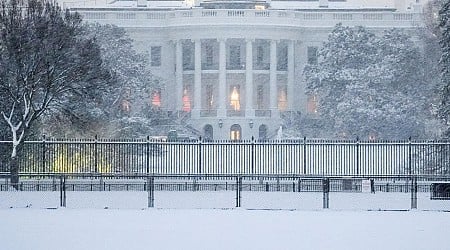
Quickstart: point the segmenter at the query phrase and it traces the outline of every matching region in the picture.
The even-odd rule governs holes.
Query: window
[[[259,140],[266,140],[267,138],[267,131],[268,129],[266,125],[264,124],[262,124],[259,128]]]
[[[194,44],[191,42],[187,42],[183,43],[182,57],[183,61],[183,70],[194,70]]]
[[[288,49],[286,45],[287,44],[280,44],[277,49],[278,49],[277,56],[277,70],[282,71],[286,71],[288,68]]]
[[[161,106],[161,90],[157,89],[158,90],[154,90],[151,97],[151,103],[153,108],[160,108]]]
[[[264,49],[260,44],[258,47],[257,45],[256,54],[256,64],[259,65],[263,64],[264,60]]]
[[[318,62],[318,48],[313,46],[307,48],[307,60],[308,64],[317,64]]]
[[[258,70],[269,70],[270,68],[270,52],[269,54],[270,48],[270,44],[268,40],[265,40],[257,39],[254,44],[253,51],[254,56],[253,57],[253,69]]]
[[[237,124],[235,124],[231,126],[230,131],[230,139],[234,141],[237,140],[241,140],[241,126]]]
[[[232,110],[236,111],[240,111],[240,90],[239,85],[234,85],[236,86],[232,86],[231,90],[230,99],[230,105]]]
[[[286,111],[287,107],[287,97],[286,86],[280,86],[278,90],[278,109],[281,111]]]
[[[213,129],[212,125],[208,124],[206,126],[205,124],[203,131],[204,129],[204,140],[209,141],[213,140]]]
[[[210,110],[214,108],[214,94],[213,96],[214,90],[213,85],[209,84],[210,85],[206,85],[206,105],[208,110]]]
[[[310,114],[316,114],[318,112],[317,109],[318,103],[317,96],[315,95],[309,95],[307,101],[307,112]]]
[[[241,49],[239,45],[231,45],[230,48],[230,55],[229,53],[230,58],[229,63],[230,61],[230,69],[241,69],[241,57],[240,59],[241,53]]]
[[[160,67],[161,65],[161,46],[152,46],[151,49],[151,66],[154,67]]]
[[[257,88],[257,99],[256,101],[257,109],[263,109],[265,108],[264,95],[264,86],[262,85],[258,85]]]
[[[182,104],[183,102],[182,111],[186,112],[190,112],[191,110],[191,100],[189,88],[186,86],[183,92],[182,102]]]
[[[211,66],[213,65],[213,48],[212,44],[207,44],[205,45],[206,59],[206,66],[210,67]]]

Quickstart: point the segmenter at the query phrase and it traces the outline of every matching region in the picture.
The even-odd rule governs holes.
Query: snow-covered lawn
[[[431,201],[428,193],[418,193],[418,209],[409,211],[410,205],[410,193],[330,193],[330,209],[322,209],[322,193],[242,192],[242,208],[235,208],[235,192],[155,192],[155,208],[147,208],[147,192],[67,192],[67,208],[59,208],[59,192],[0,192],[0,249],[12,250],[95,249],[121,250],[126,249],[172,249],[176,250],[193,249],[231,249],[279,250],[298,249],[423,249],[432,250],[449,249],[447,241],[450,231],[450,205],[450,201]],[[384,211],[388,209],[401,211]]]

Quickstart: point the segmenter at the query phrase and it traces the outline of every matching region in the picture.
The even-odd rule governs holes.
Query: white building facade
[[[285,113],[294,112],[312,116],[316,115],[317,97],[305,95],[305,86],[302,74],[305,65],[318,63],[317,52],[337,22],[347,26],[361,25],[373,30],[382,30],[396,27],[413,31],[423,23],[421,10],[424,3],[416,0],[378,1],[358,1],[344,0],[248,2],[242,1],[190,2],[164,1],[158,2],[140,1],[134,2],[117,2],[109,5],[95,6],[76,4],[64,5],[80,13],[86,21],[113,24],[125,28],[134,41],[137,49],[148,53],[149,62],[154,74],[164,79],[165,87],[153,94],[156,99],[153,105],[159,105],[161,109],[173,112],[205,139],[234,140],[261,139],[272,138],[283,123],[281,116]]]

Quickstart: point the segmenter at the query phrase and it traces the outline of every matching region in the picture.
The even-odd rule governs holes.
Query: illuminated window
[[[307,112],[310,114],[316,114],[318,112],[317,109],[318,103],[317,96],[315,95],[310,95],[312,96],[308,96],[307,103]]]
[[[188,89],[186,87],[183,92],[183,95],[182,100],[183,104],[182,111],[189,112],[191,111],[191,99],[189,95]]]
[[[232,109],[232,110],[237,111],[241,110],[240,109],[240,98],[239,85],[235,85],[237,86],[232,86],[232,89],[230,97],[230,105]]]
[[[155,107],[159,107],[157,108],[161,107],[161,91],[159,90],[154,90],[152,94],[151,101],[152,106]]]
[[[278,90],[278,109],[281,111],[285,111],[287,108],[287,97],[286,86],[280,86]]]
[[[236,124],[235,124],[231,126],[230,131],[230,140],[241,140],[241,129],[240,125]]]

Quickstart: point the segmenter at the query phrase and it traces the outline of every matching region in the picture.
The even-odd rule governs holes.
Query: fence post
[[[241,198],[242,182],[242,178],[241,176],[237,176],[236,179],[236,207],[241,207]]]
[[[200,174],[201,174],[202,168],[202,156],[201,158],[202,154],[202,139],[203,138],[199,137],[198,144],[198,168],[197,173]]]
[[[357,163],[356,168],[356,174],[359,175],[360,173],[360,151],[359,138],[357,135],[356,142],[356,165]]]
[[[46,138],[45,134],[43,134],[42,143],[42,173],[43,173],[47,172],[45,171],[45,167],[46,163],[45,165],[46,159],[45,155],[46,149]]]
[[[150,136],[147,136],[146,153],[146,173],[149,174],[150,157]]]
[[[95,135],[94,148],[94,169],[95,171],[93,172],[97,173],[98,171],[98,160],[97,156],[98,150],[97,146],[98,142],[98,137],[99,136]]]
[[[60,178],[60,206],[62,207],[66,207],[66,177],[63,175],[61,175]]]
[[[409,137],[408,142],[408,163],[409,175],[413,174],[412,173],[412,146],[411,137]]]
[[[329,178],[324,178],[323,180],[322,178],[323,195],[323,207],[324,209],[328,209],[329,207],[329,196],[330,186],[330,182]]]
[[[417,177],[413,177],[411,181],[411,209],[417,209],[417,188],[418,190],[417,183]]]
[[[255,174],[254,166],[255,164],[255,152],[254,154],[255,142],[253,135],[251,138],[251,173],[254,174]]]
[[[147,175],[147,182],[148,188],[147,186],[148,196],[148,207],[154,207],[154,176],[151,176]]]
[[[304,175],[308,174],[306,172],[307,168],[306,166],[307,162],[306,155],[307,150],[306,149],[307,144],[306,143],[306,135],[303,139],[303,173]]]

